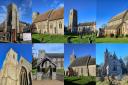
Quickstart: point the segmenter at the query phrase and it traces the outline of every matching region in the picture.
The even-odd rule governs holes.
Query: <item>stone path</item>
[[[32,83],[32,85],[64,85],[64,82],[63,81],[53,80],[33,80]]]

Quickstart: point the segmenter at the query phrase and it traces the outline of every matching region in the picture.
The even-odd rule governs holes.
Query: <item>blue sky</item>
[[[32,0],[32,11],[35,12],[43,13],[49,10],[53,9],[57,9],[61,7],[64,7],[64,0]]]
[[[122,58],[122,59],[127,56],[128,56],[128,44],[96,44],[96,63],[99,64],[104,63],[104,53],[106,49],[107,48],[109,52],[111,52],[113,55],[114,51],[119,59]]]
[[[45,50],[46,53],[64,53],[64,44],[58,44],[60,43],[56,44],[53,44],[55,43],[51,44],[50,43],[48,44],[43,44],[39,43],[41,44],[33,44],[33,46],[32,51],[33,49],[32,53],[33,51],[35,58],[38,54],[38,50],[42,49]]]
[[[25,21],[23,22],[31,23],[32,21],[32,11],[31,7],[32,5],[32,1],[30,0],[0,0],[0,23],[2,23],[6,18],[7,12],[7,8],[8,4],[13,3],[15,3],[17,5],[19,13],[20,21]]]
[[[78,22],[86,22],[90,21],[88,22],[92,21],[96,21],[96,0],[65,0],[64,3],[65,7],[64,5],[64,11],[65,9],[64,14],[64,22],[67,27],[69,19],[69,13],[71,11],[69,10],[73,8],[77,10],[78,14]]]
[[[74,53],[78,59],[79,56],[80,57],[88,55],[92,55],[90,56],[95,57],[96,56],[95,49],[96,49],[94,44],[65,44],[64,47],[64,52],[65,50],[64,57],[64,68],[67,69],[67,68],[70,64],[70,56],[72,53],[74,49]]]
[[[101,27],[103,24],[107,24],[107,23],[111,18],[119,13],[125,11],[123,10],[128,10],[128,0],[97,0],[97,15],[96,19],[97,23],[97,28]]]
[[[2,66],[5,58],[6,56],[6,54],[9,50],[11,47],[16,53],[17,51],[18,57],[18,62],[20,58],[22,56],[23,57],[31,63],[32,59],[32,52],[31,48],[32,50],[32,45],[30,44],[19,44],[5,43],[7,44],[3,43],[0,43],[0,70]]]

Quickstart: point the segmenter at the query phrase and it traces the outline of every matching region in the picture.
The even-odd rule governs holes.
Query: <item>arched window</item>
[[[52,23],[51,25],[50,23],[50,29],[54,28],[53,27]]]
[[[15,55],[13,53],[13,59],[15,59]]]
[[[62,29],[62,23],[60,21],[59,26],[59,28]]]

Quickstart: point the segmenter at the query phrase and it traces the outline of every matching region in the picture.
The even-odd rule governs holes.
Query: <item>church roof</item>
[[[76,58],[76,60],[75,60],[71,63],[69,67],[73,67],[82,66],[86,66],[87,64],[87,62],[89,62],[88,65],[95,65],[96,63],[95,58],[93,58],[90,56],[83,56],[85,57]]]
[[[64,56],[64,54],[62,53],[46,53],[46,55],[50,58],[63,58]]]
[[[96,25],[96,22],[86,22],[82,23],[79,23],[78,26],[85,26]]]
[[[63,19],[64,17],[64,8],[61,8],[57,10],[53,10],[53,12],[52,12],[50,17],[49,20],[50,20]]]
[[[42,14],[38,15],[36,19],[35,18],[34,22],[39,22],[47,20],[52,20],[50,21],[58,19],[63,19],[64,17],[64,8],[59,8],[61,9],[54,10],[50,10]]]
[[[122,12],[113,17],[112,18],[109,22],[111,22],[117,20],[124,19],[124,18],[128,19],[128,10],[126,10]]]
[[[120,27],[121,25],[122,27],[122,23],[119,23],[114,25],[108,26],[105,28],[109,30],[110,29],[111,30],[112,29],[116,29]]]
[[[39,22],[44,21],[48,19],[52,11],[53,10],[50,10],[46,12],[37,16],[37,18],[33,21],[35,22]]]

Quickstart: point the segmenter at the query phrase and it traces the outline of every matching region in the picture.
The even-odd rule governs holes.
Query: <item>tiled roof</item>
[[[35,18],[34,22],[39,22],[44,21],[48,19],[50,15],[53,10],[50,10],[48,11],[43,14],[38,15],[36,19]]]
[[[71,63],[69,67],[73,67],[82,66],[86,66],[88,61],[89,61],[88,65],[95,65],[96,63],[95,58],[93,58],[90,56],[83,56],[85,57],[76,58],[76,60],[75,60]]]
[[[49,20],[50,20],[63,19],[64,17],[64,8],[61,8],[57,10],[53,10],[53,12],[52,12],[50,17]]]
[[[38,15],[37,18],[33,21],[35,22],[39,22],[47,20],[52,20],[50,21],[58,19],[63,19],[64,17],[64,8],[59,8],[61,9],[54,10],[50,10],[46,12],[43,14]]]

